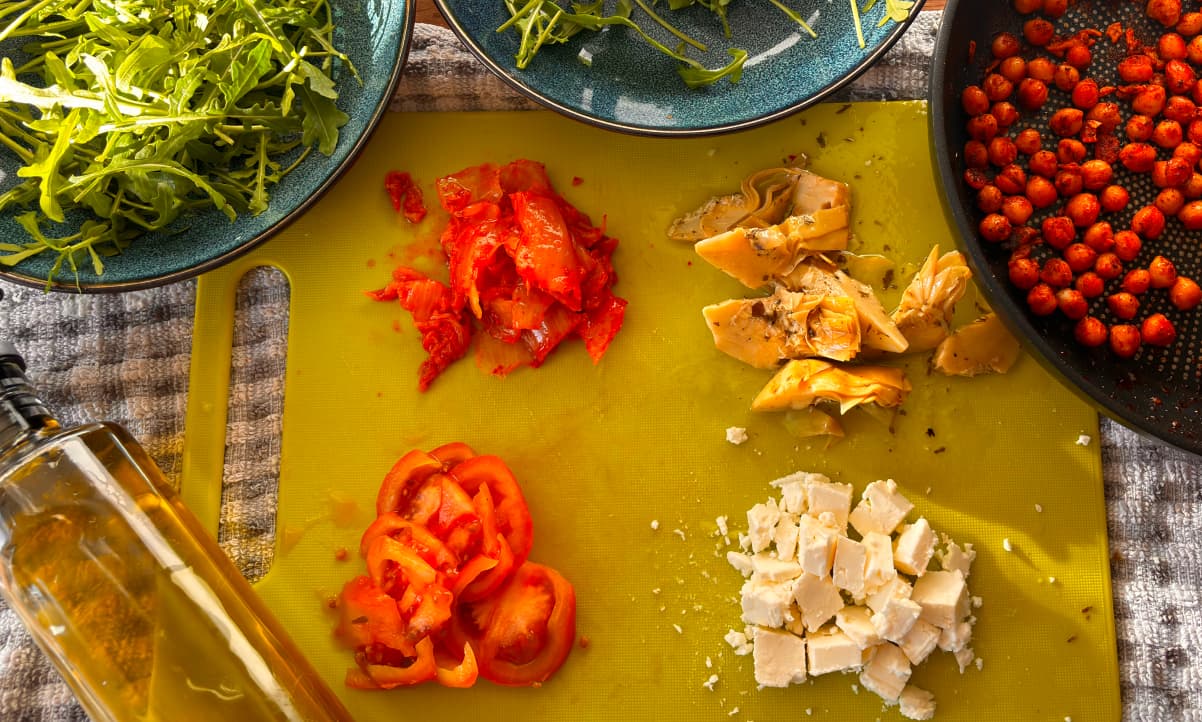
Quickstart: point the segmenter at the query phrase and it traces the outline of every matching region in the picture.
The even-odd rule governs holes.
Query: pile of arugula
[[[654,11],[646,0],[617,0],[613,12],[606,12],[604,0],[590,0],[586,2],[571,2],[569,12],[556,0],[503,0],[511,18],[498,28],[498,33],[513,28],[520,35],[519,48],[515,58],[518,69],[525,69],[544,45],[566,43],[582,30],[597,31],[608,26],[624,26],[636,33],[657,50],[678,62],[677,72],[688,87],[695,88],[711,85],[726,77],[734,84],[741,79],[743,65],[749,56],[745,50],[731,47],[726,51],[733,58],[727,65],[711,70],[687,55],[687,45],[706,53],[706,46],[682,32]],[[732,36],[726,9],[733,0],[667,0],[668,9],[676,10],[695,5],[711,10],[719,19],[726,37]],[[648,18],[681,41],[674,50],[649,35],[632,17],[635,6]],[[904,22],[909,16],[914,0],[885,0],[886,9],[879,26],[889,21]],[[818,35],[797,12],[779,0],[767,0],[813,38]],[[877,0],[869,0],[863,9],[858,8],[857,0],[849,0],[859,46],[865,48],[860,15],[876,5]],[[588,62],[588,55],[582,55],[582,60]],[[650,0],[652,6],[660,0]]]
[[[330,73],[338,60],[355,75],[353,64],[332,45],[333,17],[327,0],[79,0],[0,0],[0,133],[0,143],[24,164],[16,173],[24,181],[0,195],[0,209],[30,208],[14,216],[31,238],[24,243],[0,242],[0,263],[11,266],[41,252],[57,254],[48,282],[66,266],[75,273],[88,259],[97,276],[105,271],[102,257],[113,256],[144,232],[167,229],[186,212],[214,206],[232,220],[240,213],[258,214],[267,208],[270,188],[314,148],[331,155],[347,116],[336,107],[337,92]],[[54,238],[56,224],[70,231]]]

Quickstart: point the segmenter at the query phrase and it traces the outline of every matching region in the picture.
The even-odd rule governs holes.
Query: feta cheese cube
[[[756,630],[753,654],[755,679],[757,684],[769,687],[786,687],[790,684],[803,682],[806,678],[806,640],[791,633],[762,628]]]
[[[888,702],[897,702],[911,675],[911,664],[903,652],[894,644],[884,643],[875,648],[871,658],[864,667],[859,677],[861,684]]]
[[[862,535],[873,532],[889,535],[893,532],[909,512],[913,509],[913,505],[900,493],[895,482],[891,479],[886,481],[878,481],[870,483],[863,492],[859,503],[850,513],[849,520],[852,526]]]
[[[934,697],[932,693],[912,685],[907,685],[899,696],[900,712],[903,717],[914,720],[932,720],[936,707]]]
[[[893,564],[893,549],[890,537],[886,534],[875,532],[869,532],[862,537],[862,543],[866,550],[867,554],[865,569],[865,588],[870,592],[880,588],[884,584],[898,576]]]
[[[963,621],[955,624],[948,628],[941,630],[938,643],[938,647],[942,650],[952,652],[958,652],[967,647],[972,637],[972,626],[968,621]]]
[[[767,503],[755,504],[747,513],[751,550],[756,553],[766,550],[772,541],[775,529],[780,517],[780,511],[774,499],[769,499]]]
[[[796,561],[774,558],[764,552],[751,557],[755,577],[766,582],[778,582],[795,579],[802,574],[802,568]]]
[[[732,426],[727,428],[725,432],[726,441],[734,445],[740,445],[744,443],[748,440],[747,430],[745,428]]]
[[[863,654],[858,645],[839,630],[828,634],[812,634],[806,637],[809,673],[812,676],[862,667]]]
[[[772,582],[759,578],[753,574],[752,578],[745,582],[741,591],[742,620],[750,624],[776,628],[782,626],[792,601],[795,585],[795,581]]]
[[[860,597],[864,594],[867,551],[864,545],[845,536],[837,537],[832,569],[833,581],[836,586],[849,592],[855,597]]]
[[[975,654],[971,648],[966,647],[953,653],[959,667],[960,674],[963,674],[967,668],[972,664],[975,658]]]
[[[852,485],[831,482],[824,477],[818,478],[810,477],[806,488],[807,494],[808,514],[817,517],[827,511],[834,516],[836,529],[841,532],[845,531],[848,521],[853,493]]]
[[[785,512],[792,514],[803,514],[806,510],[805,481],[810,475],[805,472],[798,472],[772,481],[771,486],[779,488],[781,495],[781,506]]]
[[[800,518],[797,557],[804,571],[815,576],[824,577],[829,575],[838,536],[835,531],[823,525],[812,517],[805,515]]]
[[[921,664],[934,651],[941,637],[941,630],[920,618],[914,624],[898,645],[913,665]]]
[[[878,644],[882,641],[871,621],[871,611],[861,606],[847,606],[836,614],[835,625],[863,650]]]
[[[845,606],[841,595],[829,578],[804,573],[795,583],[794,597],[800,610],[805,628],[811,632],[816,631]],[[776,624],[771,626],[781,626]]]
[[[921,618],[942,629],[949,629],[968,615],[970,602],[963,575],[958,571],[932,571],[917,580],[911,594],[911,599],[923,606]]]
[[[751,653],[753,648],[752,643],[743,632],[731,629],[724,637],[724,641],[733,649],[735,655],[740,656],[744,656]]]
[[[796,552],[798,544],[799,526],[793,519],[783,514],[777,524],[774,534],[774,542],[776,550],[777,558],[784,560],[791,560],[796,558]]]
[[[750,576],[754,570],[754,567],[751,556],[735,551],[729,551],[726,558],[729,564],[742,574],[745,578]]]
[[[926,518],[919,518],[915,523],[903,526],[894,544],[893,558],[895,567],[903,572],[921,577],[925,572],[934,552],[935,536]]]
[[[945,536],[943,538],[944,548],[936,554],[942,569],[946,571],[959,571],[966,580],[970,572],[971,564],[975,559],[976,554],[971,543],[967,543],[962,547]]]
[[[868,595],[866,599],[867,606],[875,612],[880,611],[890,598],[895,597],[910,599],[912,590],[911,585],[901,577],[895,577]]]
[[[883,639],[891,642],[900,643],[912,628],[924,609],[919,604],[909,599],[894,597],[889,597],[879,611],[872,615],[870,620],[878,635]]]

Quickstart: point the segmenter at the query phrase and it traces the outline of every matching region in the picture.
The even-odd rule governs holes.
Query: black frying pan
[[[1007,266],[1011,248],[981,240],[976,229],[983,214],[976,207],[976,192],[965,184],[963,150],[968,135],[959,93],[969,84],[979,84],[992,57],[990,47],[994,35],[1005,30],[1022,37],[1022,21],[1010,0],[948,0],[930,72],[931,133],[946,210],[984,292],[997,313],[1036,356],[1059,377],[1105,413],[1128,426],[1198,455],[1202,455],[1202,307],[1184,312],[1174,309],[1164,291],[1150,291],[1141,297],[1140,316],[1162,312],[1177,326],[1178,340],[1167,349],[1144,345],[1136,357],[1122,361],[1106,347],[1087,349],[1073,340],[1073,322],[1058,314],[1041,318],[1027,311],[1026,293],[1009,284]],[[1062,36],[1087,27],[1103,30],[1117,19],[1152,46],[1165,28],[1144,15],[1144,3],[1127,0],[1078,0],[1062,18],[1053,21]],[[1173,260],[1179,272],[1202,283],[1202,234],[1187,232],[1171,217],[1164,233],[1156,242],[1145,242],[1141,255],[1126,267],[1145,266],[1158,253]],[[1132,175],[1115,163],[1115,179],[1129,189],[1132,200],[1124,212],[1103,215],[1117,230],[1128,227],[1133,212],[1154,199],[1157,192],[1146,175]],[[1094,59],[1086,74],[1111,84],[1119,82],[1114,69],[1127,50],[1102,38],[1093,48]],[[1010,134],[1026,126],[1037,127],[1050,139],[1046,123],[1054,109],[1071,105],[1066,94],[1051,86],[1048,103],[1035,115],[1025,114]],[[1119,281],[1110,281],[1103,296],[1092,300],[1090,313],[1109,323],[1122,323],[1105,308],[1104,296],[1118,290]],[[1125,119],[1132,114],[1127,104],[1120,102]],[[970,43],[976,42],[975,58],[970,56]],[[1024,46],[1024,57],[1032,57],[1032,48]],[[1127,142],[1120,124],[1119,138]]]

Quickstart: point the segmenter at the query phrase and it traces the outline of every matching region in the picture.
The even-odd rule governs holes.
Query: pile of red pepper
[[[439,203],[451,216],[440,240],[449,268],[449,286],[408,267],[397,268],[389,285],[368,295],[377,300],[396,300],[411,313],[428,356],[420,371],[419,388],[424,391],[449,365],[467,353],[475,324],[484,330],[477,349],[480,366],[501,376],[524,364],[538,368],[561,342],[573,336],[581,338],[594,362],[598,362],[623,324],[626,302],[611,292],[617,278],[610,260],[618,242],[554,191],[541,163],[521,159],[504,166],[489,164],[468,168],[437,180]],[[391,173],[386,185],[399,209],[420,220],[421,215],[413,206],[420,203],[420,191]]]
[[[356,666],[347,670],[346,685],[360,689],[386,689],[432,681],[451,687],[470,687],[479,676],[499,684],[521,686],[542,684],[563,664],[575,640],[575,593],[572,585],[553,569],[527,560],[533,541],[532,520],[517,480],[503,461],[494,455],[478,455],[466,444],[450,443],[427,453],[416,449],[403,456],[386,475],[377,498],[377,519],[364,531],[359,548],[369,572],[346,583],[338,599],[340,619],[336,634],[355,654]]]

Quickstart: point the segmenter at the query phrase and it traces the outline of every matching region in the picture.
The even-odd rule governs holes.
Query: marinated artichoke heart
[[[797,167],[786,167],[761,170],[744,179],[739,193],[712,198],[699,208],[673,221],[668,231],[669,239],[693,242],[713,236],[736,227],[761,228],[778,224],[789,215],[809,215],[816,211],[848,204],[849,190],[845,184],[823,178],[803,169],[805,162],[804,156]]]
[[[695,243],[695,251],[709,263],[753,289],[759,288],[769,283],[776,277],[789,273],[803,256],[819,253],[846,250],[849,238],[849,207],[843,206],[815,211],[809,215],[790,216],[779,224],[762,228],[734,228]]]
[[[822,258],[803,261],[787,274],[779,279],[780,283],[791,290],[812,294],[822,294],[834,296],[846,296],[854,302],[861,326],[863,347],[896,353],[905,352],[910,344],[887,313],[871,288],[839,270]]]
[[[1006,373],[1016,361],[1020,351],[1019,343],[1009,332],[995,314],[991,313],[959,329],[937,346],[931,365],[938,371],[948,375],[973,376],[984,373]]]
[[[734,299],[705,307],[703,313],[718,349],[756,368],[775,369],[784,361],[818,356],[843,361],[853,359],[860,350],[860,325],[854,304],[849,296],[797,293],[778,287],[771,296],[752,299]]]
[[[839,366],[830,362],[816,359],[792,360],[785,364],[753,400],[752,409],[756,411],[778,411],[804,408],[823,400],[838,402],[841,414],[861,404],[874,403],[883,407],[896,407],[902,403],[912,387],[901,368],[867,365]]]
[[[953,251],[940,257],[938,244],[931,251],[924,264],[905,290],[897,310],[892,314],[892,320],[908,342],[910,352],[923,352],[933,349],[948,337],[956,303],[963,297],[967,289],[971,274],[961,253]]]

